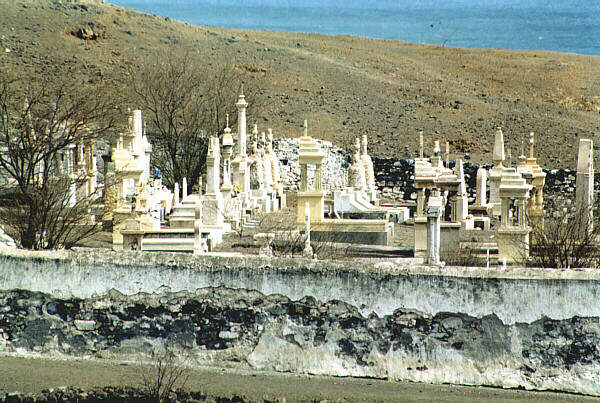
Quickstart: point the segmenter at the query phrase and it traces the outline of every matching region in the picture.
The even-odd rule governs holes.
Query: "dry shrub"
[[[444,251],[440,253],[440,260],[444,262],[449,266],[456,266],[473,267],[485,265],[485,258],[483,259],[477,255],[475,251],[467,248],[468,249],[464,249]]]
[[[600,223],[592,218],[590,212],[585,209],[576,209],[575,211],[561,210],[556,214],[546,218],[544,224],[530,222],[531,229],[530,238],[530,252],[529,263],[546,268],[570,268],[597,267],[600,255],[597,245],[597,240],[600,233]]]
[[[142,366],[141,374],[140,387],[143,393],[157,402],[164,402],[170,400],[170,395],[178,389],[183,389],[189,379],[190,373],[187,367],[180,362],[172,350],[168,349],[161,353],[153,353],[151,365]]]

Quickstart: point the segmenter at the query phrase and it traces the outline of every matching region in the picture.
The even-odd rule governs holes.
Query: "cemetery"
[[[252,235],[253,250],[272,257],[274,242],[298,243],[292,248],[305,257],[319,257],[314,251],[315,243],[328,243],[349,253],[361,245],[387,253],[399,247],[404,255],[430,265],[461,264],[484,266],[526,264],[532,251],[537,251],[532,229],[543,230],[546,216],[560,212],[545,210],[544,188],[562,182],[557,173],[540,167],[535,156],[535,137],[533,131],[522,143],[520,154],[513,164],[510,151],[506,154],[502,127],[495,129],[491,165],[476,166],[459,159],[451,160],[450,144],[446,141],[444,153],[438,139],[427,138],[423,131],[418,132],[420,148],[414,160],[394,162],[390,168],[385,159],[370,157],[367,135],[357,136],[351,150],[342,150],[318,139],[318,133],[310,134],[307,120],[300,138],[275,138],[272,128],[261,132],[255,123],[248,134],[247,102],[241,93],[235,106],[238,114],[236,132],[229,127],[229,116],[224,131],[208,137],[205,171],[196,189],[188,189],[187,178],[170,189],[163,185],[159,172],[152,171],[152,147],[147,137],[141,110],[130,112],[127,130],[122,133],[104,160],[103,224],[112,231],[112,249],[119,250],[186,252],[195,254],[218,253],[223,244],[243,233]],[[594,177],[592,140],[581,138],[574,187],[574,198],[566,201],[575,218],[586,222],[580,227],[589,232],[593,230]],[[74,149],[65,160],[65,167],[79,164],[87,171],[88,182],[77,191],[92,192],[98,185],[92,143]],[[280,217],[280,225],[262,229],[261,224],[270,216]],[[434,147],[427,153],[426,142]]]
[[[362,377],[599,394],[598,304],[590,304],[600,290],[600,276],[595,268],[598,227],[593,225],[595,194],[592,139],[580,139],[577,171],[543,169],[537,162],[534,132],[527,135],[516,161],[506,152],[502,127],[496,128],[490,164],[476,165],[451,156],[450,144],[418,131],[419,151],[413,160],[393,160],[368,155],[368,136],[356,137],[349,150],[343,150],[311,133],[306,119],[299,137],[276,137],[277,131],[248,124],[246,97],[241,93],[236,103],[238,128],[232,130],[227,115],[225,129],[206,138],[205,169],[197,182],[185,177],[170,190],[152,164],[153,146],[147,134],[141,109],[128,112],[126,128],[114,141],[99,168],[93,142],[73,145],[55,168],[55,176],[76,174],[85,178],[67,194],[70,201],[100,191],[99,202],[89,209],[89,222],[101,223],[111,237],[110,249],[82,247],[58,251],[28,251],[4,246],[0,259],[0,302],[9,309],[0,313],[0,353],[21,354],[33,351],[44,356],[128,360],[167,345],[180,355],[190,354],[193,364],[251,370]],[[591,260],[569,260],[561,266],[536,266],[534,258],[550,252],[556,232],[575,222],[569,240],[575,253],[591,254]]]

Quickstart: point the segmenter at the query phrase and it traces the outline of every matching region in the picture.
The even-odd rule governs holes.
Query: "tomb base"
[[[427,235],[427,217],[414,217],[414,258],[427,258],[427,246],[428,242]]]
[[[323,222],[324,218],[324,193],[321,191],[305,191],[297,193],[297,223],[305,223],[305,204],[309,202],[310,214],[310,221],[318,223]]]
[[[507,263],[519,263],[528,258],[529,256],[529,240],[530,228],[505,228],[503,229],[499,229],[497,234],[498,254],[499,261],[505,258]]]

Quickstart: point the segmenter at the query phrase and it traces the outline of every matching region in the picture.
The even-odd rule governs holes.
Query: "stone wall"
[[[183,291],[192,292],[199,288],[218,287],[255,290],[266,295],[280,294],[294,300],[309,296],[324,301],[336,299],[356,306],[365,317],[374,311],[378,316],[388,315],[398,308],[413,309],[432,315],[442,312],[458,312],[478,317],[494,313],[505,323],[532,322],[544,316],[559,320],[579,316],[600,316],[600,304],[591,304],[600,294],[600,270],[508,269],[463,268],[455,267],[436,268],[415,265],[412,259],[398,259],[388,262],[371,263],[367,261],[356,263],[284,258],[201,256],[165,253],[114,252],[103,250],[91,250],[86,252],[59,252],[55,253],[12,251],[0,256],[0,290],[23,289],[42,292],[63,298],[86,298],[104,294],[113,289],[128,295],[140,292]]]
[[[479,318],[459,313],[439,313],[432,316],[406,309],[398,309],[389,315],[362,315],[356,307],[339,300],[320,301],[308,296],[296,301],[280,295],[266,296],[258,292],[220,288],[207,288],[191,292],[123,295],[115,291],[89,299],[57,298],[42,293],[20,290],[0,291],[0,353],[34,353],[56,356],[94,357],[112,359],[134,359],[167,345],[177,353],[184,353],[194,364],[329,375],[370,377],[427,382],[559,390],[600,395],[600,325],[597,317],[576,317],[566,320],[539,319],[529,324],[505,325],[495,314]]]
[[[231,256],[225,257],[156,253],[90,251],[31,252],[6,250],[0,257],[0,353],[132,359],[166,344],[193,357],[197,364],[344,376],[361,376],[431,382],[551,389],[600,395],[600,305],[592,303],[600,292],[600,273],[595,270],[579,270],[431,268],[415,265],[412,260],[389,262],[361,261],[359,265],[342,262]]]

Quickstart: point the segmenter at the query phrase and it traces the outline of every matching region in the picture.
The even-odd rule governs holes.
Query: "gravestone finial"
[[[499,125],[496,131],[494,140],[493,159],[494,165],[499,166],[504,162],[505,158],[504,145],[504,141],[502,129]]]
[[[308,135],[308,126],[306,118],[304,121],[304,136],[307,137]]]
[[[227,112],[226,117],[226,128],[229,128],[229,115]]]
[[[534,132],[530,132],[529,136],[530,152],[530,158],[533,159],[534,157]]]
[[[424,141],[423,130],[419,130],[419,148],[420,146],[419,153],[419,157],[422,159],[424,155]]]
[[[439,156],[440,152],[441,152],[438,139],[437,141],[436,139],[434,142],[434,147],[433,152],[435,156]]]

